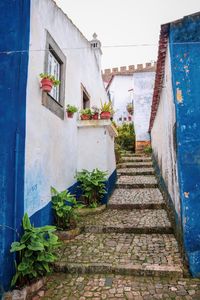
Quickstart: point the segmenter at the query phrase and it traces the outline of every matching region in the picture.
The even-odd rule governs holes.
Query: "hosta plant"
[[[63,192],[58,192],[55,188],[51,187],[51,194],[52,198],[51,198],[53,210],[54,210],[54,215],[57,228],[61,230],[68,229],[76,227],[77,223],[77,215],[75,211],[75,208],[79,208],[83,206],[79,204],[76,200],[77,199],[66,190],[62,191]]]
[[[86,205],[90,207],[95,207],[99,205],[101,200],[106,193],[107,193],[106,188],[107,172],[104,172],[98,169],[94,169],[93,171],[83,170],[82,171],[77,173],[76,177],[83,194],[84,200]]]
[[[17,257],[18,259],[16,265],[16,272],[12,280],[11,285],[12,286],[18,285],[21,286],[30,282],[35,278],[40,277],[51,271],[51,265],[57,258],[55,254],[55,249],[61,244],[58,242],[58,238],[53,232],[57,229],[53,226],[34,227],[30,222],[27,212],[23,218],[22,222],[23,228],[24,233],[23,234],[18,242],[13,242],[11,246],[10,252],[17,252]]]

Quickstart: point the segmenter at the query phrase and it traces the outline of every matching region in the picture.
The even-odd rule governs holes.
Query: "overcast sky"
[[[100,41],[101,41],[103,54],[102,59],[102,69],[107,68],[125,66],[153,61],[157,59],[157,46],[116,47],[108,48],[105,46],[126,45],[157,44],[159,36],[160,25],[183,17],[183,16],[200,11],[200,0],[56,0],[56,2],[85,36],[88,40],[92,40],[92,34],[96,32]]]

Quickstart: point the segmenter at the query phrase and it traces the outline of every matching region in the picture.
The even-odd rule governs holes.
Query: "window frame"
[[[65,108],[64,110],[65,98],[65,89],[66,69],[66,57],[58,45],[49,33],[47,30],[46,35],[46,47],[44,63],[44,73],[48,73],[48,61],[49,51],[51,52],[56,59],[60,65],[60,80],[61,82],[59,86],[59,101],[58,101],[52,97],[49,93],[43,92],[42,93],[42,105],[44,106],[56,115],[63,120],[64,118],[64,114]]]
[[[85,102],[89,104],[85,107],[86,108],[90,108],[90,98],[91,98],[88,92],[82,83],[81,84],[81,106],[83,110],[84,108],[84,93],[85,94],[88,100],[86,101]]]

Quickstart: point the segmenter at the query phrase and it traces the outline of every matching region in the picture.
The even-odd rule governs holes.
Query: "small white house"
[[[101,75],[101,44],[94,33],[92,41],[88,41],[62,10],[56,4],[53,0],[21,0],[19,1],[6,1],[1,4],[2,13],[0,47],[8,52],[1,56],[0,70],[4,75],[0,90],[3,110],[1,124],[2,131],[0,138],[1,155],[0,160],[1,164],[0,175],[1,208],[0,217],[1,221],[0,240],[3,244],[0,253],[0,290],[7,289],[14,270],[14,258],[9,250],[11,244],[16,238],[15,230],[19,230],[24,213],[27,212],[35,226],[39,226],[52,223],[52,216],[50,186],[54,187],[59,191],[68,189],[75,194],[77,184],[75,174],[83,168],[90,170],[97,168],[104,171],[108,171],[107,187],[109,195],[114,187],[116,176],[116,166],[114,152],[114,137],[116,133],[109,120],[85,121],[79,121],[77,112],[72,120],[66,116],[66,104],[74,105],[81,109],[95,105],[100,107],[100,100],[108,102],[108,98]],[[51,93],[41,92],[39,73],[49,73],[61,81],[59,87],[54,87]]]
[[[136,68],[133,64],[127,68],[125,67],[118,68],[108,69],[104,70],[103,77],[108,95],[112,102],[115,112],[113,120],[119,125],[125,122],[133,122],[134,124],[136,140],[136,151],[142,150],[146,146],[150,144],[150,136],[148,132],[153,92],[155,73],[155,64],[146,63],[146,65],[138,64]],[[127,111],[127,104],[132,104],[133,108],[133,115]]]

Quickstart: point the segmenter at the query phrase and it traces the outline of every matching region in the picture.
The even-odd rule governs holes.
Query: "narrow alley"
[[[100,214],[81,219],[79,226],[83,226],[84,232],[71,241],[66,241],[59,252],[59,259],[56,265],[57,273],[50,277],[45,287],[32,299],[73,300],[78,299],[82,300],[89,299],[95,300],[106,299],[135,299],[139,300],[170,299],[200,299],[200,281],[190,277],[181,255],[168,214],[166,204],[160,191],[154,172],[151,157],[125,152],[118,167],[118,179],[117,186],[109,202],[106,210]]]

